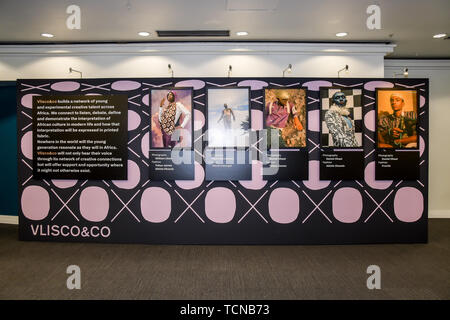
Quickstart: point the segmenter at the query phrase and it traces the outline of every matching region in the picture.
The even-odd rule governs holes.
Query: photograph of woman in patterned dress
[[[153,89],[151,92],[151,148],[158,148],[191,147],[191,139],[192,118],[191,114],[192,106],[192,89]]]

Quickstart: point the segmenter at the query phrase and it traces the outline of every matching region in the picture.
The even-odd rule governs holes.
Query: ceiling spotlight
[[[42,38],[43,37],[50,38],[54,37],[54,35],[49,33],[41,33]]]
[[[243,31],[236,32],[236,35],[239,36],[247,36],[248,34],[248,32],[244,31]]]
[[[438,39],[444,38],[447,37],[447,34],[443,33],[439,34],[437,34],[433,35],[433,38]]]
[[[293,72],[292,71],[292,64],[288,64],[287,68],[283,70],[283,77],[284,77],[286,72],[289,73]]]
[[[340,37],[344,37],[348,35],[348,33],[346,32],[340,32],[335,34],[337,35],[335,36]]]
[[[142,31],[138,33],[139,36],[146,37],[150,35],[150,33],[145,31]]]
[[[345,72],[347,75],[349,71],[349,66],[347,65],[345,65],[345,67],[339,70],[338,71],[338,78],[340,78],[340,74],[342,71],[346,71]]]

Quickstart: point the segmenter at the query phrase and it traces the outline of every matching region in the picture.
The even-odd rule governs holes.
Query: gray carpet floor
[[[194,300],[209,299],[288,299],[450,299],[450,219],[429,219],[429,244],[346,245],[326,246],[166,246],[156,245],[26,242],[18,241],[18,226],[0,224],[0,299],[190,299]],[[78,265],[81,270],[81,290],[68,290],[66,286],[66,268],[70,265]],[[381,290],[369,290],[365,284],[369,275],[365,272],[369,265],[378,265],[381,269]]]

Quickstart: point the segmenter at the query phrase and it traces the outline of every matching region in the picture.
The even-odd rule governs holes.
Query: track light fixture
[[[405,67],[402,71],[404,72],[400,73],[394,73],[394,78],[396,78],[396,76],[401,76],[402,74],[404,78],[407,78],[409,74],[409,72],[407,67]]]
[[[349,67],[348,65],[345,65],[345,67],[339,70],[338,71],[338,78],[340,78],[340,73],[343,71],[345,71],[346,75],[348,73]]]
[[[285,77],[285,73],[288,72],[286,73],[291,73],[292,71],[292,64],[288,64],[287,68],[283,70],[283,77]]]
[[[70,74],[71,73],[75,72],[80,74],[80,78],[84,77],[82,76],[82,72],[74,69],[71,67],[69,69]]]

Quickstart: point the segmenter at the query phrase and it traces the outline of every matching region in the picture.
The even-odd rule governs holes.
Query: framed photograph
[[[192,148],[193,126],[193,88],[165,88],[163,89],[151,89],[150,97],[151,105],[151,121],[150,148],[156,148],[169,149],[176,148]]]
[[[418,118],[418,93],[416,89],[394,88],[386,89],[376,89],[376,140],[377,148],[406,149],[418,149],[418,134],[417,130]]]
[[[229,88],[207,88],[207,131],[208,147],[216,148],[231,147],[242,148],[249,147],[251,122],[250,103],[250,87],[231,87]]]
[[[307,115],[306,110],[306,104],[307,88],[274,88],[268,87],[264,89],[264,126],[267,131],[267,149],[274,149],[299,148],[306,148]]]
[[[320,99],[321,103],[320,122],[321,147],[326,148],[361,148],[363,144],[362,88],[355,88],[347,89],[335,87],[326,87],[320,88]]]

